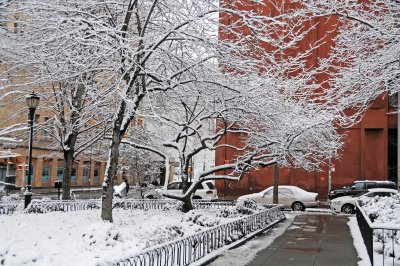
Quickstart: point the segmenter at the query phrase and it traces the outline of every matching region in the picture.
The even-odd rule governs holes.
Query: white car
[[[291,208],[295,211],[302,211],[309,207],[317,207],[319,204],[318,197],[318,193],[306,191],[296,186],[286,185],[278,185],[278,204],[283,205],[284,208]],[[240,196],[237,200],[252,199],[260,204],[273,204],[273,186],[272,186],[260,192],[252,194]]]
[[[215,201],[218,200],[217,190],[212,182],[208,181],[199,184],[193,196],[193,199],[198,199]],[[179,194],[183,194],[182,186],[182,182],[178,181],[177,182],[173,182],[167,185],[167,192],[170,193]],[[165,190],[162,189],[156,189],[154,190],[160,194]],[[154,198],[154,196],[150,194],[145,198]],[[193,182],[188,182],[189,187],[192,183]]]
[[[330,202],[330,208],[334,211],[338,213],[351,214],[355,213],[355,209],[356,203],[357,200],[362,198],[363,197],[388,197],[398,193],[398,191],[394,189],[382,188],[372,188],[360,193],[356,195],[350,196],[344,196],[333,199]]]

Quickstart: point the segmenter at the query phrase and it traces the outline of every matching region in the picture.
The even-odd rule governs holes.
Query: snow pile
[[[379,227],[381,226],[386,227],[399,227],[400,223],[400,193],[399,193],[390,197],[385,197],[363,198],[360,205],[373,224],[373,225]],[[374,255],[374,257],[381,257],[383,253],[387,259],[391,261],[393,257],[392,236],[394,239],[394,251],[395,261],[400,264],[400,231],[382,230],[376,229],[373,237],[374,245],[374,251],[380,255]],[[384,241],[387,243],[384,245]]]
[[[0,227],[2,231],[0,235],[0,265],[38,265],[45,266],[56,265],[60,266],[75,265],[107,265],[120,259],[132,256],[147,248],[193,234],[210,227],[233,220],[235,211],[228,211],[233,214],[228,218],[223,217],[226,210],[216,209],[200,209],[191,211],[187,213],[183,213],[172,208],[168,210],[125,210],[118,208],[113,211],[114,223],[103,222],[100,217],[100,209],[92,210],[68,212],[28,213],[23,212],[12,215],[0,215]]]
[[[11,195],[1,197],[0,200],[2,202],[14,202],[20,199],[19,194],[9,194]],[[1,194],[1,190],[0,188],[0,192]]]
[[[113,187],[114,191],[114,196],[121,197],[125,197],[126,195],[126,183],[124,182],[120,183],[122,184]]]

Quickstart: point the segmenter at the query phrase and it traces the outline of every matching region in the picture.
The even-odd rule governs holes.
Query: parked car
[[[219,199],[218,198],[217,190],[212,182],[208,181],[201,183],[197,185],[197,187],[193,196],[193,199],[199,199],[215,201]],[[171,182],[167,187],[167,193],[182,194],[183,192],[182,185],[182,181]],[[147,193],[144,197],[149,199],[153,198],[158,198],[157,196],[151,193]],[[162,195],[163,190],[162,188],[158,188],[154,190],[160,195],[161,193]],[[191,183],[193,182],[188,182],[190,187]]]
[[[296,186],[286,185],[278,185],[278,204],[282,204],[284,208],[291,208],[295,211],[304,211],[308,207],[317,207],[319,204],[318,197],[318,193],[306,191]],[[240,196],[237,200],[252,199],[261,204],[273,204],[273,186],[272,186],[260,192],[247,195]]]
[[[374,188],[385,188],[396,189],[396,187],[395,183],[391,181],[373,180],[363,180],[361,181],[355,181],[352,185],[348,187],[344,187],[340,189],[331,190],[328,195],[328,198],[331,200],[335,198],[344,196],[355,195],[359,194],[361,192],[365,192],[369,190],[367,189]]]
[[[363,191],[356,195],[348,196],[344,196],[331,200],[330,204],[330,208],[334,211],[338,213],[350,214],[355,213],[355,209],[356,203],[357,200],[362,198],[363,197],[388,197],[396,194],[399,192],[395,189],[381,188],[372,188],[365,191]]]

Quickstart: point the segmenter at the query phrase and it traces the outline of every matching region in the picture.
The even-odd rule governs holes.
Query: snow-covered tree
[[[12,64],[24,69],[32,66],[32,73],[22,77],[26,84],[53,85],[75,97],[82,95],[89,96],[90,106],[97,112],[90,112],[77,102],[68,101],[72,122],[75,118],[90,125],[83,117],[101,121],[101,115],[111,115],[107,136],[110,140],[108,161],[105,174],[102,213],[103,220],[112,221],[112,196],[113,182],[120,160],[120,148],[132,121],[155,100],[166,101],[166,110],[156,102],[149,114],[166,126],[171,127],[173,138],[162,140],[154,146],[130,143],[135,147],[155,152],[166,159],[176,152],[181,163],[183,181],[187,179],[190,158],[202,150],[214,150],[221,146],[219,140],[227,133],[242,134],[245,142],[234,148],[238,153],[236,161],[200,173],[193,183],[216,178],[239,178],[252,167],[280,162],[308,168],[315,167],[326,154],[316,150],[337,139],[332,123],[352,122],[354,117],[347,117],[343,111],[354,103],[340,98],[330,99],[329,88],[322,88],[316,77],[325,69],[315,67],[307,61],[324,41],[325,35],[305,47],[300,45],[316,27],[312,20],[298,7],[275,1],[231,1],[219,4],[208,0],[195,1],[117,0],[106,1],[82,0],[62,1],[38,0],[14,1],[19,14],[24,14],[18,21],[20,28],[29,29],[14,36],[25,36],[16,47],[20,53]],[[191,209],[190,196],[194,189],[194,183],[181,199],[185,202],[185,209]],[[217,123],[217,132],[202,131],[207,123]],[[216,172],[231,168],[231,174],[218,177]],[[73,130],[60,123],[67,136],[72,136]],[[83,123],[76,128],[85,130]]]
[[[331,55],[330,61],[325,63],[335,67],[330,84],[340,89],[340,93],[345,93],[354,102],[368,107],[372,101],[388,93],[392,96],[400,91],[400,6],[398,1],[385,0],[369,1],[318,1],[308,0],[303,2],[313,16],[330,16],[336,19],[339,29]],[[339,94],[335,97],[343,97]]]
[[[294,167],[299,167],[309,170],[315,170],[319,168],[325,159],[333,155],[331,148],[333,144],[336,152],[342,147],[343,141],[340,135],[336,132],[332,122],[336,120],[337,110],[323,105],[309,102],[310,93],[304,84],[297,88],[297,92],[303,91],[307,97],[293,97],[292,91],[294,86],[279,86],[275,84],[268,86],[261,83],[267,80],[254,75],[246,78],[239,79],[236,92],[222,91],[220,87],[207,86],[207,91],[199,85],[193,86],[191,92],[180,95],[176,92],[165,93],[163,99],[168,105],[153,104],[152,113],[148,115],[164,127],[157,127],[153,135],[157,139],[152,146],[140,142],[126,141],[122,142],[137,148],[155,152],[168,160],[168,155],[179,159],[180,164],[180,177],[183,183],[183,195],[171,194],[165,191],[164,195],[184,202],[183,210],[188,210],[192,209],[191,198],[198,183],[208,180],[226,179],[239,181],[248,170],[278,163],[283,166]],[[222,165],[215,166],[195,173],[190,186],[188,182],[189,176],[190,163],[198,153],[208,150],[215,151],[226,148],[232,149],[236,157]],[[225,144],[220,141],[228,134],[235,134],[241,137],[242,142]],[[231,79],[231,89],[234,84]],[[245,94],[246,90],[252,93]],[[241,94],[237,92],[243,90]],[[154,101],[159,102],[159,98]]]
[[[3,75],[8,81],[4,87],[20,95],[30,90],[36,90],[41,96],[41,112],[46,114],[49,119],[39,127],[44,131],[43,135],[53,139],[53,148],[60,147],[63,152],[64,158],[63,189],[63,199],[69,199],[70,193],[71,172],[75,158],[105,134],[107,121],[110,117],[108,111],[103,107],[109,103],[108,92],[103,90],[98,81],[94,81],[99,71],[87,70],[99,59],[94,52],[94,48],[82,49],[85,45],[84,38],[91,32],[88,28],[82,26],[82,21],[87,20],[90,16],[86,14],[77,15],[68,19],[61,18],[66,14],[76,12],[76,5],[72,3],[47,3],[39,1],[28,1],[18,2],[10,1],[7,10],[8,23],[14,24],[14,30],[3,31],[1,36],[7,40],[7,44],[3,48],[4,71]],[[88,13],[91,6],[86,6]]]

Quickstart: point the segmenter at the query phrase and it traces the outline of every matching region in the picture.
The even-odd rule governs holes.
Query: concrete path
[[[348,224],[348,216],[334,215],[308,214],[306,215],[299,215],[295,217],[293,224],[289,226],[284,234],[274,240],[270,246],[265,249],[258,252],[256,256],[251,262],[246,265],[250,266],[339,266],[356,266],[358,261],[357,252],[354,247],[352,238]]]

